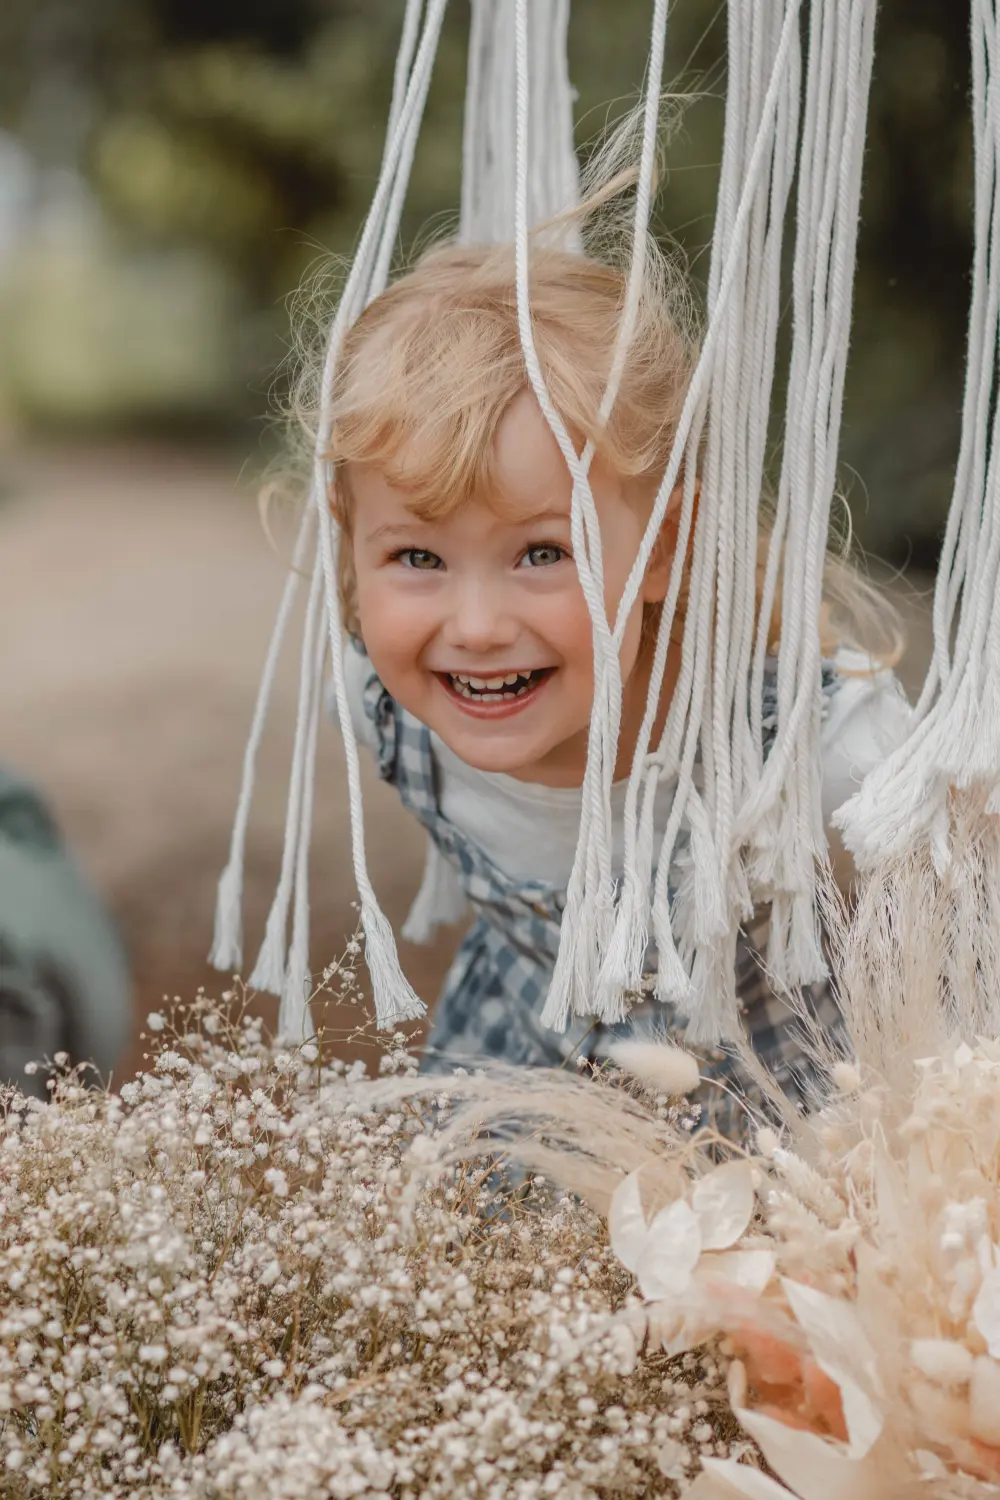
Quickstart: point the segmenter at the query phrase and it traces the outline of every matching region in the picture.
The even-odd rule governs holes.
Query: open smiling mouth
[[[530,697],[553,672],[554,668],[542,668],[483,677],[466,674],[438,673],[439,678],[453,695],[469,705],[496,706],[518,702]]]

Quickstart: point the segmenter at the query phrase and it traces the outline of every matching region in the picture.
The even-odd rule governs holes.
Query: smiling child
[[[528,383],[517,324],[513,249],[501,247],[434,249],[372,302],[347,335],[333,399],[331,507],[344,530],[340,580],[343,617],[354,641],[345,661],[353,716],[381,771],[431,835],[437,879],[430,915],[452,915],[456,887],[472,905],[476,918],[448,975],[430,1035],[425,1066],[444,1069],[485,1057],[527,1064],[558,1064],[573,1054],[599,1060],[612,1030],[579,1022],[561,1035],[543,1028],[538,1020],[558,946],[560,920],[577,838],[593,689],[592,626],[572,555],[569,472]],[[551,396],[575,442],[597,445],[590,478],[601,530],[607,612],[613,619],[667,463],[697,350],[688,290],[651,247],[638,321],[618,399],[604,428],[597,418],[625,297],[626,271],[602,261],[538,244],[532,248],[530,294],[536,348]],[[895,680],[847,630],[831,630],[824,646],[823,789],[826,820],[865,772],[906,734],[909,710]],[[620,875],[624,786],[645,708],[655,630],[674,555],[680,495],[674,494],[621,643],[623,706],[613,806],[616,872]],[[758,958],[765,912],[740,944],[737,982],[751,1043],[789,1092],[800,1086],[804,1062],[786,1006],[766,983]],[[680,665],[679,629],[666,671],[654,744],[665,720]],[[627,1025],[683,1024],[648,999],[634,1010]],[[835,999],[821,987],[808,997],[820,1025],[837,1025]],[[668,779],[658,789],[654,826],[665,828],[674,788]],[[731,1073],[732,1059],[719,1057],[708,1068]]]

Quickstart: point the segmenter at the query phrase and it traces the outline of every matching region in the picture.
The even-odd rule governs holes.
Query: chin
[[[533,747],[529,750],[522,747],[508,746],[476,736],[451,736],[442,734],[441,737],[455,755],[471,768],[487,772],[502,773],[514,775],[537,763],[544,751],[540,752]]]

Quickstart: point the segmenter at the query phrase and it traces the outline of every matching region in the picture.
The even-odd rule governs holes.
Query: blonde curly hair
[[[335,469],[329,504],[349,543],[341,548],[340,591],[344,626],[359,636],[351,545],[355,503],[350,484],[351,464],[372,464],[409,493],[414,511],[424,519],[444,520],[472,496],[490,500],[493,490],[494,438],[502,416],[516,396],[529,387],[518,327],[513,245],[434,245],[372,301],[343,338],[332,395],[332,424],[327,455]],[[667,465],[700,346],[700,323],[689,277],[679,255],[668,255],[649,234],[636,322],[617,399],[605,425],[598,415],[625,304],[632,245],[627,190],[637,178],[625,129],[598,154],[585,182],[583,204],[534,233],[529,266],[529,292],[537,355],[554,404],[577,443],[589,441],[620,477],[651,503]],[[861,648],[880,664],[892,664],[902,652],[896,613],[848,559],[846,544],[828,557],[821,624],[822,646],[826,655],[845,645]],[[764,509],[758,553],[758,594],[762,584],[770,525]],[[777,646],[781,596],[768,623],[769,641]],[[577,231],[585,247],[578,252],[564,249],[567,228]],[[683,589],[676,613],[679,625],[687,602]]]

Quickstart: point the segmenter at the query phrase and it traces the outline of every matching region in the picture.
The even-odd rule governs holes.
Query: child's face
[[[516,397],[500,422],[495,441],[497,489],[490,502],[472,499],[439,523],[420,520],[407,505],[407,494],[371,465],[352,466],[349,478],[354,499],[353,542],[359,620],[367,652],[386,690],[470,766],[542,783],[572,785],[582,781],[593,692],[591,623],[572,556],[570,521],[571,482],[564,460],[531,393]],[[601,526],[607,611],[612,621],[643,535],[647,511],[598,460],[589,475]],[[621,652],[623,678],[630,679],[639,653],[643,604],[664,598],[671,560],[658,547],[627,625]]]

